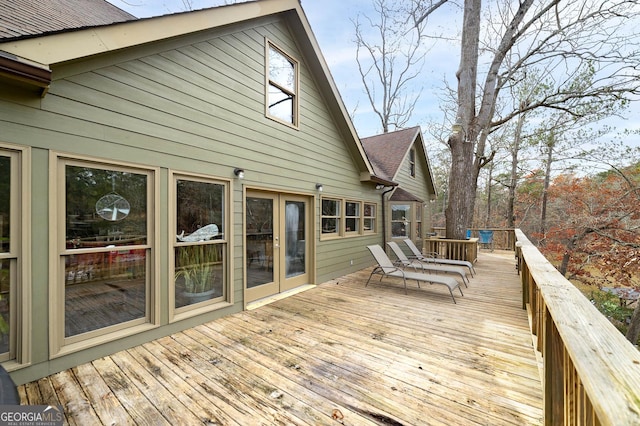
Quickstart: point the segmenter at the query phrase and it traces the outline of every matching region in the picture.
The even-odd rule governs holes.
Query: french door
[[[279,293],[309,283],[311,259],[310,252],[310,197],[255,191],[247,191],[245,203],[245,221],[246,301],[249,302]]]

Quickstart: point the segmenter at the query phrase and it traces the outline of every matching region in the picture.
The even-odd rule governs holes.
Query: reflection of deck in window
[[[145,250],[125,250],[123,251],[94,253],[68,256],[65,271],[65,336],[68,337],[145,317],[146,307],[145,297],[146,265]]]
[[[72,159],[60,158],[60,170],[65,174],[64,187],[59,189],[64,194],[63,215],[67,219],[62,234],[64,240],[60,254],[64,267],[64,298],[56,304],[63,312],[64,337],[91,337],[121,329],[125,324],[133,326],[149,322],[152,308],[149,302],[150,293],[151,247],[147,236],[153,227],[149,212],[153,202],[150,188],[154,173],[149,170],[91,163]]]

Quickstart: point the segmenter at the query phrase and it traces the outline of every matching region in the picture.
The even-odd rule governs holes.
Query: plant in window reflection
[[[220,268],[221,254],[221,246],[208,244],[195,245],[177,247],[175,277],[176,285],[182,284],[186,293],[200,293],[212,291],[215,285],[217,273]]]

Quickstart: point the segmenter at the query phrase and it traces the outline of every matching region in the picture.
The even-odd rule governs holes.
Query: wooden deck
[[[214,321],[77,367],[19,387],[23,404],[62,404],[69,424],[86,425],[162,424],[173,425],[336,425],[525,425],[542,423],[542,392],[538,368],[528,328],[526,311],[521,310],[521,292],[512,252],[480,252],[476,275],[454,305],[446,288],[438,285],[418,287],[411,285],[406,296],[399,281],[386,279],[364,287],[369,270],[342,277],[272,304]]]

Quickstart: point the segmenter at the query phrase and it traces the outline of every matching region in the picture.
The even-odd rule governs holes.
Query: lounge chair
[[[387,244],[393,251],[397,259],[394,263],[398,266],[405,267],[413,267],[416,272],[419,267],[423,273],[424,272],[434,273],[441,272],[455,274],[459,275],[466,288],[468,282],[465,270],[462,266],[446,265],[426,262],[416,259],[409,259],[396,242],[388,242]]]
[[[380,245],[367,246],[378,264],[373,270],[370,275],[365,286],[366,287],[374,274],[381,275],[380,280],[385,276],[402,278],[403,280],[406,295],[407,291],[406,280],[416,280],[420,289],[420,282],[428,282],[432,284],[441,284],[447,286],[454,303],[457,303],[453,294],[453,290],[457,287],[462,296],[463,294],[459,282],[455,279],[451,277],[431,275],[422,273],[406,271],[394,266],[392,262]]]
[[[455,265],[467,267],[471,275],[474,276],[476,272],[472,263],[468,261],[461,260],[457,260],[438,258],[436,254],[432,257],[427,256],[423,255],[411,239],[405,239],[404,241],[413,254],[408,258],[412,259],[416,259],[425,262],[431,262],[439,264]]]

